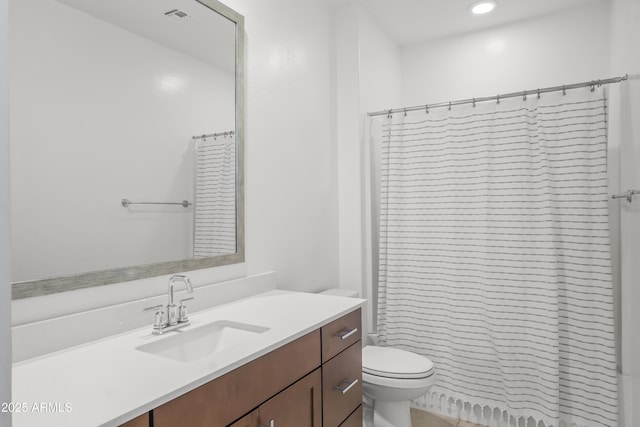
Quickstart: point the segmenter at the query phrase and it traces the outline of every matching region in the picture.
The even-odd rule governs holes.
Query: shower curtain
[[[235,193],[236,189],[235,150],[235,136],[225,136],[197,140],[195,148],[195,197],[194,222],[194,258],[201,258],[236,253],[236,214]]]
[[[606,101],[602,88],[573,90],[518,98],[404,114],[395,114],[382,126],[378,311],[378,331],[381,344],[399,347],[425,355],[434,362],[437,378],[426,400],[436,407],[451,401],[464,408],[457,416],[488,425],[504,425],[523,420],[546,426],[617,426],[617,381],[614,336],[613,298],[609,244],[606,163]]]

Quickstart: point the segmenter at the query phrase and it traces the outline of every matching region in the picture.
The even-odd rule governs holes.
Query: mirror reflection
[[[15,0],[10,3],[11,77],[10,101],[12,245],[11,259],[12,281],[23,282],[98,272],[109,277],[111,269],[145,266],[144,278],[167,270],[148,268],[186,260],[209,260],[241,252],[237,230],[237,160],[236,93],[236,23],[208,7],[218,2],[187,0]],[[139,278],[128,269],[126,279]],[[112,282],[123,280],[115,271]],[[191,262],[188,267],[203,268]]]

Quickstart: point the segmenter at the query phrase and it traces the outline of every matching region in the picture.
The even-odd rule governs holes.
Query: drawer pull
[[[269,423],[268,427],[275,427],[275,422],[273,419],[269,421]],[[260,427],[265,427],[264,425],[260,424]]]
[[[335,387],[336,390],[340,391],[343,395],[347,393],[352,387],[358,383],[358,379],[348,380],[350,379],[345,379],[341,384]]]
[[[350,329],[346,328],[344,329],[336,334],[337,335],[334,336],[339,337],[343,340],[344,340],[351,336],[357,332],[358,332],[358,328],[356,328]]]

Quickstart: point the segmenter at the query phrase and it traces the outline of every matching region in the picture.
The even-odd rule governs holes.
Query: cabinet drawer
[[[179,397],[153,410],[153,427],[164,427],[187,426],[191,427],[208,426],[226,426],[242,415],[247,413],[277,393],[320,366],[320,331],[315,331],[296,340]]]
[[[362,405],[360,405],[357,410],[352,413],[340,426],[341,427],[362,427],[363,425],[363,410]]]
[[[358,309],[328,324],[321,328],[322,340],[322,360],[324,363],[351,345],[360,340],[362,335],[361,326],[361,309]]]
[[[362,402],[362,352],[361,341],[359,341],[323,365],[322,371],[323,385],[323,427],[338,427]]]

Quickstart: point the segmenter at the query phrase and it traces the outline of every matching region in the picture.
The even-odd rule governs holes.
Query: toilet
[[[434,382],[434,370],[433,363],[425,357],[405,350],[390,347],[372,346],[364,346],[362,355],[363,375],[363,388],[365,396],[373,400],[373,427],[411,427],[410,410],[410,401],[427,393]]]
[[[433,363],[427,358],[412,352],[397,348],[368,345],[363,348],[362,355],[362,371],[363,388],[365,397],[373,407],[373,427],[411,427],[410,410],[410,401],[427,393],[433,384],[435,379]],[[320,293],[348,297],[358,297],[357,291],[342,289],[332,289]]]

